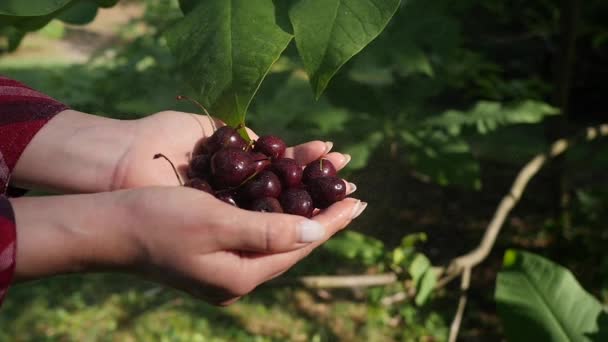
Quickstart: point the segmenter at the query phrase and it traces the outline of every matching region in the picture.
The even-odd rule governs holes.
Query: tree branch
[[[599,137],[608,136],[608,124],[603,124],[595,127],[590,127],[585,130],[581,137],[569,139],[560,139],[554,142],[546,153],[537,155],[522,168],[515,180],[508,194],[503,198],[485,232],[480,244],[474,249],[466,254],[453,259],[447,268],[444,277],[438,281],[438,287],[444,286],[463,272],[465,269],[474,267],[480,263],[488,256],[494,245],[497,237],[508,215],[519,201],[528,183],[550,159],[560,155],[580,140],[587,141],[593,140]]]

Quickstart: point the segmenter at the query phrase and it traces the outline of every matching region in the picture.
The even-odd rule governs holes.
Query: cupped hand
[[[174,111],[165,111],[131,122],[132,140],[129,147],[121,157],[113,173],[110,188],[114,190],[159,185],[178,185],[179,183],[169,164],[162,159],[153,159],[154,154],[161,153],[168,157],[177,167],[182,178],[186,178],[187,166],[195,146],[214,132],[210,120],[206,116]],[[329,153],[332,146],[330,142],[312,141],[286,149],[286,157],[295,158],[302,166],[323,156],[332,161],[338,170],[342,168],[350,161],[350,156],[339,153]],[[258,136],[249,130],[250,137],[254,140]],[[217,125],[223,125],[219,121]]]
[[[134,270],[144,270],[145,275],[215,304],[229,304],[251,291],[258,285],[283,273],[318,246],[347,225],[365,209],[365,203],[352,198],[341,201],[322,211],[312,219],[286,214],[263,213],[241,210],[217,200],[206,193],[183,187],[154,187],[120,192],[125,195],[124,206],[130,213],[133,235],[141,248],[141,254],[133,260],[141,260],[135,265]]]

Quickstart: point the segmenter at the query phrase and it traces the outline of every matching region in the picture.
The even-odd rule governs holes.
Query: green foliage
[[[506,334],[513,341],[601,341],[607,338],[606,312],[600,303],[582,288],[570,271],[548,260],[536,255],[522,251],[508,250],[504,258],[504,269],[499,273],[495,296]]]
[[[377,240],[359,233],[351,231],[347,231],[338,238],[329,241],[323,246],[335,256],[344,258],[353,262],[360,263],[366,266],[374,266],[379,264],[383,257],[385,252],[383,243]]]
[[[472,127],[480,134],[486,134],[494,131],[503,126],[518,124],[535,124],[543,121],[546,117],[559,114],[559,111],[543,102],[530,100],[510,105],[505,105],[499,102],[479,101],[471,110],[467,111],[448,110],[440,115],[426,120],[424,124],[431,127],[443,129],[453,135],[461,135],[463,128]]]
[[[275,9],[272,0],[255,1],[241,0],[227,1],[221,0],[201,1],[201,2],[171,29],[167,33],[167,39],[170,47],[177,59],[177,65],[190,79],[202,103],[233,126],[244,123],[245,114],[253,97],[272,64],[276,61],[291,39],[291,35],[283,31],[275,21]]]
[[[197,1],[180,1],[180,5],[185,14],[185,18],[176,23],[167,33],[168,43],[178,61],[178,66],[190,81],[203,104],[211,108],[212,112],[232,125],[244,124],[245,116],[252,100],[271,67],[278,59],[294,36],[300,53],[317,97],[321,94],[336,71],[381,32],[399,4],[399,0],[376,2],[368,0],[337,0],[332,3],[304,0],[291,5],[270,0],[258,1],[225,1],[201,0]]]
[[[297,47],[311,81],[314,92],[317,98],[322,94],[334,74],[353,56],[380,34],[400,4],[400,0],[302,0],[297,2],[290,8],[289,13],[294,32]]]

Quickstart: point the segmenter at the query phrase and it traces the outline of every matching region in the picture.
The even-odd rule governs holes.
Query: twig
[[[392,273],[385,273],[387,274],[367,275],[357,275],[335,276],[307,276],[296,278],[277,279],[277,280],[271,282],[271,284],[283,286],[284,285],[299,285],[308,288],[320,289],[337,288],[351,288],[364,287],[383,286],[395,283],[398,279],[396,274]]]
[[[468,291],[470,283],[470,278],[472,269],[469,267],[464,269],[463,274],[461,280],[461,292],[458,305],[456,314],[450,328],[449,342],[456,342],[458,335],[467,301]]]
[[[458,257],[452,260],[447,269],[443,278],[438,281],[438,287],[444,286],[459,275],[467,268],[472,268],[479,264],[488,256],[494,245],[497,237],[508,215],[514,207],[519,201],[528,183],[550,159],[560,155],[570,147],[576,143],[576,139],[559,139],[552,144],[548,152],[536,156],[522,168],[515,180],[508,194],[503,198],[485,232],[480,244],[476,248],[464,255]],[[588,141],[604,136],[608,136],[608,124],[601,125],[587,128],[584,133],[582,139]]]

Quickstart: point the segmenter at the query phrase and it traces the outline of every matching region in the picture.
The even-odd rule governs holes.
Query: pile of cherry
[[[300,165],[293,159],[284,157],[286,145],[282,139],[271,135],[263,136],[248,144],[233,127],[225,126],[218,129],[193,155],[188,168],[188,181],[183,185],[207,192],[219,199],[234,206],[254,211],[284,213],[311,217],[315,208],[324,209],[346,197],[346,183],[340,178],[336,177],[337,172],[333,164],[328,159],[320,159],[312,162],[304,167]]]

